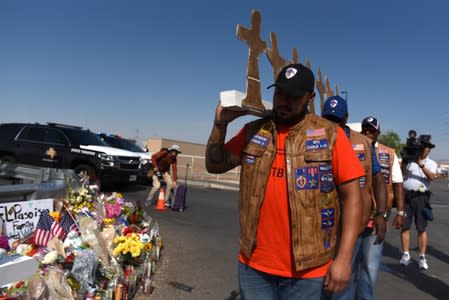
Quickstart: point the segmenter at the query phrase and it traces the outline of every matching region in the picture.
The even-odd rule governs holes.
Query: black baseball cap
[[[308,91],[313,93],[315,85],[315,78],[313,72],[308,68],[301,64],[289,64],[282,69],[278,75],[276,82],[266,88],[268,89],[274,86],[280,89],[287,95],[292,97],[296,97],[304,95],[304,92]]]
[[[363,119],[362,124],[362,129],[367,128],[373,128],[377,131],[380,131],[380,124],[378,120],[374,117],[372,116],[370,116]]]

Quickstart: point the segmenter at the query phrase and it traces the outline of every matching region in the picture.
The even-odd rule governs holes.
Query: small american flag
[[[356,151],[364,151],[364,145],[362,144],[353,144],[353,150]]]
[[[309,137],[314,137],[321,136],[325,134],[325,130],[324,128],[321,128],[317,129],[311,129],[306,131],[306,136]]]
[[[46,211],[41,212],[38,223],[36,228],[34,240],[36,245],[41,246],[46,246],[49,240],[55,236],[60,237],[65,233],[60,223],[55,221],[49,214],[49,210],[44,210]]]
[[[62,218],[61,221],[62,228],[64,233],[61,237],[61,240],[64,240],[67,236],[68,233],[73,230],[79,232],[78,226],[77,225],[70,215],[66,212]]]

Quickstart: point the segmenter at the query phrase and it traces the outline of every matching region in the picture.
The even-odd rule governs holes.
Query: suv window
[[[56,129],[49,128],[31,127],[25,127],[22,131],[18,137],[18,140],[28,141],[53,144],[66,145],[68,144],[67,140],[63,134],[63,133]]]
[[[45,131],[43,128],[29,127],[25,127],[22,131],[18,137],[18,140],[30,141],[39,142],[43,142],[44,140],[45,135]]]
[[[125,139],[105,135],[101,135],[102,138],[111,146],[135,152],[145,152],[144,150],[137,145]]]
[[[64,132],[69,138],[73,145],[87,145],[106,146],[110,146],[107,144],[103,141],[95,134],[89,131],[82,130],[76,129],[65,128],[61,130],[65,131]]]
[[[68,145],[68,142],[66,138],[63,134],[63,133],[58,130],[54,129],[48,129],[45,138],[45,142],[55,144]]]

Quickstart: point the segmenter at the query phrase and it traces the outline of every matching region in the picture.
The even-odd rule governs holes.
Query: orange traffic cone
[[[159,193],[159,195],[157,203],[155,209],[158,210],[166,210],[169,208],[165,207],[165,195],[164,188],[161,187]]]

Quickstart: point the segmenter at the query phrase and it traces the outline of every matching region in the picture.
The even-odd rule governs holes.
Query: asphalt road
[[[237,275],[238,231],[238,192],[196,186],[189,186],[187,200],[188,207],[184,212],[158,211],[146,205],[145,209],[152,218],[158,222],[164,243],[160,261],[156,264],[156,272],[153,276],[153,290],[151,296],[138,295],[137,299],[239,299]],[[416,231],[412,229],[411,253],[414,263],[406,267],[399,265],[400,253],[399,231],[390,229],[385,240],[382,262],[376,285],[376,299],[449,299],[449,193],[448,180],[437,180],[432,183],[432,202],[435,219],[428,227],[429,243],[427,258],[430,270],[424,271],[419,270],[417,264],[417,248]],[[125,197],[130,200],[144,200],[147,190],[142,186],[135,186],[124,189]],[[169,282],[177,282],[193,288],[190,292],[172,286]]]

